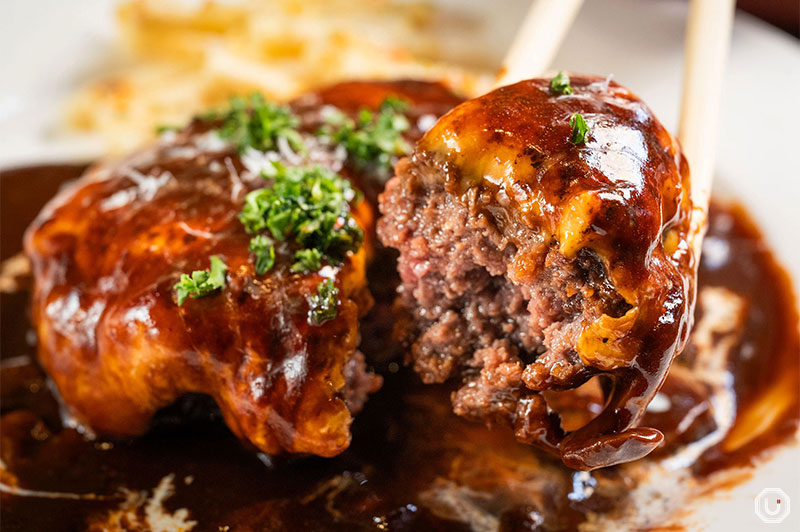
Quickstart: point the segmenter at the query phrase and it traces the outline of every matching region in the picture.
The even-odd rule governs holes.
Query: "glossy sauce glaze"
[[[558,453],[569,467],[588,470],[638,459],[659,446],[662,434],[639,421],[662,383],[672,361],[687,342],[694,302],[695,262],[689,237],[692,210],[688,167],[676,141],[641,100],[624,87],[605,78],[572,75],[570,94],[555,93],[548,78],[531,79],[501,88],[457,106],[424,135],[411,156],[401,161],[383,196],[379,233],[385,244],[400,250],[401,305],[418,325],[402,338],[410,344],[409,358],[428,383],[456,377],[464,382],[453,407],[470,418],[509,424],[520,439]],[[608,401],[602,413],[583,426],[565,434],[543,400],[542,391],[572,389],[601,374]],[[572,121],[580,115],[588,125],[588,134],[576,141]],[[506,313],[492,309],[497,293],[515,291],[503,300]],[[453,229],[446,221],[464,213]],[[442,337],[455,337],[449,350]]]
[[[304,156],[279,143],[271,152],[240,151],[213,132],[214,122],[198,118],[183,130],[162,135],[159,141],[122,160],[97,165],[51,200],[26,232],[25,251],[32,263],[34,283],[32,311],[39,342],[39,357],[76,422],[88,430],[105,436],[122,437],[144,434],[155,411],[188,392],[212,395],[232,431],[261,451],[336,455],[349,446],[352,417],[381,380],[367,371],[357,349],[359,320],[372,305],[365,272],[367,257],[372,254],[374,211],[358,194],[336,217],[353,219],[367,235],[366,243],[310,272],[296,272],[292,260],[297,248],[289,243],[275,247],[275,267],[257,275],[248,245],[251,237],[238,217],[248,193],[266,186],[260,172],[275,158],[290,166],[317,165],[343,175],[364,187],[376,173],[351,163],[347,152],[316,137],[326,107],[354,115],[369,104],[376,106],[390,95],[408,101],[410,122],[428,110],[441,114],[456,99],[440,85],[400,81],[392,83],[357,82],[326,88],[293,104],[299,111],[298,135],[306,134]],[[182,273],[203,270],[214,255],[227,264],[226,287],[202,299],[177,300],[173,288]],[[310,299],[326,279],[337,289],[333,316],[323,323],[310,323]],[[417,127],[406,132],[409,143],[417,140]],[[416,101],[424,101],[425,109],[413,109]]]
[[[123,522],[132,530],[145,529],[146,506],[194,524],[191,531],[343,530],[540,531],[573,530],[590,518],[623,518],[613,529],[622,529],[630,494],[640,480],[639,469],[676,454],[682,446],[714,432],[715,421],[701,414],[680,434],[675,427],[709,397],[678,379],[662,388],[673,408],[648,413],[644,423],[663,431],[668,446],[639,462],[588,473],[576,473],[531,447],[516,442],[510,433],[461,420],[450,411],[447,387],[419,385],[416,377],[390,363],[377,366],[387,381],[354,422],[352,447],[336,458],[270,459],[246,449],[227,429],[209,401],[195,395],[159,413],[150,432],[131,441],[88,440],[75,430],[62,426],[59,408],[37,363],[26,316],[29,298],[25,276],[19,276],[19,290],[2,294],[2,434],[0,442],[3,529],[8,531],[49,530],[53,531],[98,530]],[[731,371],[737,416],[727,436],[690,462],[699,483],[712,471],[750,463],[764,449],[788,441],[798,429],[797,375],[800,352],[795,305],[787,276],[774,261],[756,228],[741,209],[717,205],[712,209],[709,241],[716,250],[705,254],[707,264],[700,268],[697,324],[703,324],[704,294],[709,287],[737,295],[746,305],[721,371]],[[7,204],[16,190],[41,191],[15,210],[24,214],[38,211],[58,184],[81,173],[72,167],[3,172],[3,229],[20,233],[30,219],[15,219]],[[572,410],[578,424],[594,407],[596,396],[589,391],[583,397],[577,392],[562,409]],[[701,351],[692,343],[672,368],[692,367]],[[152,497],[157,484],[175,489],[172,496]],[[752,416],[766,411],[771,417],[767,426],[752,423]],[[362,348],[370,359],[380,359],[385,353],[366,349]],[[751,435],[749,442],[735,437],[739,433]],[[372,341],[386,349],[387,338]]]

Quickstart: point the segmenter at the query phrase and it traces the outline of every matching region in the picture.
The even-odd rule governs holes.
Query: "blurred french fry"
[[[420,31],[430,24],[431,7],[391,1],[295,0],[247,0],[238,2],[169,0],[132,0],[119,5],[118,17],[125,55],[118,69],[80,87],[67,104],[66,121],[67,129],[101,136],[111,154],[126,152],[153,136],[157,125],[183,123],[198,111],[224,103],[231,95],[259,91],[271,98],[284,100],[321,84],[355,78],[413,78],[442,80],[460,92],[473,93],[490,84],[489,70],[459,68],[435,59],[436,45],[430,31]]]

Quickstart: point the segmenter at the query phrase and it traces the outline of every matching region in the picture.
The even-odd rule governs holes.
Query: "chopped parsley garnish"
[[[160,135],[167,132],[176,132],[182,130],[182,126],[163,124],[156,126],[156,135]]]
[[[301,248],[295,252],[295,261],[291,271],[300,272],[317,271],[321,266],[322,259],[332,264],[339,264],[348,253],[358,249],[363,239],[363,233],[350,212],[349,202],[355,199],[357,194],[348,181],[331,171],[319,166],[308,167],[288,167],[279,162],[273,162],[270,170],[264,172],[263,177],[273,179],[273,185],[255,190],[247,195],[239,218],[248,233],[257,235],[252,240],[258,239],[266,231],[274,240],[293,243]],[[254,244],[251,240],[251,249],[261,247],[260,243]]]
[[[556,94],[567,95],[572,94],[573,90],[570,84],[569,76],[564,71],[560,71],[556,76],[551,79],[550,84],[550,91]]]
[[[257,235],[250,240],[249,246],[248,250],[255,255],[255,270],[258,275],[263,275],[274,266],[275,258],[275,251],[273,242],[267,235]]]
[[[219,256],[214,255],[210,257],[210,270],[201,270],[193,271],[191,275],[185,274],[181,274],[180,280],[173,286],[176,294],[178,305],[182,305],[187,297],[198,298],[206,296],[224,287],[226,282],[226,275],[227,267]]]
[[[335,143],[343,145],[349,154],[359,165],[390,169],[392,165],[392,157],[408,154],[411,148],[402,135],[411,126],[403,113],[408,107],[408,102],[392,96],[385,98],[377,113],[362,108],[356,121],[339,112],[331,113],[319,133],[328,137]]]
[[[304,143],[298,128],[301,120],[292,111],[290,107],[266,101],[261,93],[253,93],[246,99],[239,97],[231,98],[228,109],[209,113],[200,118],[207,121],[214,120],[222,121],[219,130],[220,137],[233,143],[242,152],[249,147],[261,151],[275,150],[279,138],[284,138],[293,149],[301,152],[305,151]]]
[[[388,95],[384,100],[379,107],[379,111],[393,111],[397,113],[404,113],[409,109],[410,105],[408,101],[394,95]]]
[[[309,249],[302,249],[296,252],[294,256],[296,262],[293,265],[291,269],[295,272],[299,272],[316,271],[320,269],[322,260],[322,254],[317,248],[313,248]]]
[[[572,128],[572,132],[570,142],[575,145],[584,143],[589,130],[588,125],[580,113],[574,113],[570,118],[569,123]]]
[[[311,324],[316,325],[320,325],[335,318],[337,314],[338,297],[339,291],[334,284],[333,279],[327,279],[319,283],[316,293],[308,297],[309,308],[308,319]]]

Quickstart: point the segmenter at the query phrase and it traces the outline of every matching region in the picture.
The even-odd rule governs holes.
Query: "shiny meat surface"
[[[120,437],[145,433],[155,412],[188,393],[208,394],[216,401],[230,430],[265,453],[291,452],[333,456],[349,446],[351,417],[380,385],[380,378],[366,371],[364,359],[358,351],[358,321],[372,305],[365,274],[367,257],[372,253],[374,212],[368,201],[358,200],[351,204],[351,213],[366,233],[365,244],[340,264],[305,274],[291,272],[293,248],[277,247],[276,267],[264,275],[256,275],[248,246],[250,237],[237,217],[248,191],[267,185],[259,175],[265,154],[239,153],[208,130],[209,125],[197,120],[187,130],[162,136],[160,142],[120,162],[93,167],[79,180],[65,188],[44,209],[26,233],[25,250],[32,263],[35,284],[32,309],[39,342],[39,357],[75,420],[92,432]],[[375,107],[391,94],[411,101],[410,120],[437,109],[440,115],[457,99],[439,85],[403,81],[394,83],[348,83],[305,96],[294,104],[310,147],[306,161],[297,162],[298,154],[283,148],[270,154],[288,165],[316,163],[325,166],[367,188],[374,177],[367,168],[354,168],[345,151],[314,141],[323,107],[334,104],[353,116],[362,107]],[[222,257],[228,268],[224,290],[178,305],[173,288],[181,273],[208,268],[210,255]],[[339,291],[336,318],[316,326],[309,321],[309,298],[323,279],[332,279]],[[421,133],[415,124],[406,134],[412,142]]]
[[[497,90],[456,107],[423,137],[410,157],[400,161],[382,199],[379,234],[384,244],[400,250],[399,271],[403,281],[396,303],[400,316],[396,332],[410,347],[409,359],[425,382],[441,382],[457,376],[463,385],[452,397],[455,411],[465,417],[513,426],[517,439],[549,449],[573,469],[592,469],[641,458],[663,442],[661,431],[636,425],[664,380],[672,359],[687,341],[693,307],[695,261],[686,239],[691,215],[688,168],[677,144],[644,104],[625,88],[602,78],[573,76],[571,95],[553,94],[546,79],[529,80]],[[602,413],[582,427],[567,432],[541,392],[574,388],[599,374],[608,401]],[[590,128],[585,140],[574,142],[571,118],[579,112]]]

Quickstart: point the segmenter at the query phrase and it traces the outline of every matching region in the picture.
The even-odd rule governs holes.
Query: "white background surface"
[[[738,12],[726,79],[718,153],[716,191],[745,203],[760,224],[784,265],[791,271],[796,287],[800,280],[800,47],[795,39],[747,15]],[[64,96],[79,81],[114,61],[114,0],[2,0],[0,8],[0,167],[51,160],[80,160],[96,155],[96,145],[57,134],[56,127]],[[555,61],[552,68],[605,75],[609,73],[647,101],[667,127],[674,131],[677,123],[686,4],[680,0],[588,0]],[[800,531],[800,452],[794,447],[761,468],[754,479],[719,497],[713,504],[700,503],[692,529],[720,531]],[[498,62],[527,6],[527,1],[442,0],[445,4],[483,13],[488,26],[468,37],[469,45],[498,58]],[[782,525],[764,525],[754,515],[753,497],[763,488],[780,487],[789,494],[795,510]]]

